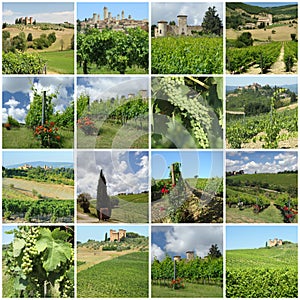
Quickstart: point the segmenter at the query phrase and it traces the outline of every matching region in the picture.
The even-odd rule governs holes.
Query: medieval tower
[[[178,35],[186,35],[188,34],[187,27],[187,15],[179,15],[177,16],[178,20]]]
[[[118,232],[114,230],[110,229],[110,241],[112,242],[116,241],[120,242],[120,241],[123,237],[126,238],[126,230],[122,229],[118,229],[120,230]]]

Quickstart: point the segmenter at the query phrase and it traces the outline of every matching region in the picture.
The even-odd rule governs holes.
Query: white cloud
[[[152,2],[152,19],[151,24],[157,24],[157,22],[163,20],[168,22],[171,21],[175,21],[178,25],[177,19],[177,15],[187,15],[187,21],[189,25],[201,25],[203,21],[204,16],[209,7],[215,6],[219,16],[223,21],[223,5],[221,2],[213,3],[215,2],[191,3],[182,3],[184,2],[176,3],[171,2],[167,3],[158,2],[158,3]]]
[[[93,101],[102,99],[105,100],[113,98],[121,97],[123,95],[127,97],[129,93],[137,94],[139,90],[148,90],[148,79],[145,77],[126,77],[118,78],[114,77],[108,78],[86,78],[80,81],[82,82],[77,87],[78,95],[82,94],[86,94],[90,96],[90,100]]]
[[[160,261],[165,258],[165,253],[158,245],[154,244],[152,244],[151,247],[151,261],[155,260],[153,259],[155,258],[159,260]]]
[[[13,98],[12,98],[10,99],[6,102],[4,104],[11,107],[15,108],[16,107],[21,103],[17,101]]]
[[[226,159],[226,171],[231,171],[244,170],[245,173],[252,174],[256,172],[259,173],[276,173],[288,170],[298,170],[298,157],[296,152],[281,152],[275,155],[273,153],[258,156],[254,156],[250,161],[249,157],[241,157],[241,160],[234,160]]]
[[[8,118],[8,114],[6,108],[2,108],[2,123],[6,123]]]
[[[148,158],[146,154],[141,157],[135,166],[131,164],[128,152],[120,151],[83,151],[85,152],[78,151],[78,193],[86,192],[90,193],[93,197],[96,197],[97,184],[101,168],[102,169],[107,182],[107,190],[109,195],[116,195],[120,193],[139,193],[148,190]]]
[[[26,111],[24,108],[17,108],[17,106],[21,103],[13,98],[12,98],[7,101],[7,102],[3,103],[7,106],[9,106],[9,108],[5,109],[6,108],[2,109],[2,122],[6,122],[9,115],[15,119],[20,123],[25,123]]]
[[[191,227],[174,226],[172,230],[167,231],[165,235],[166,237],[166,243],[165,248],[166,252],[171,252],[175,254],[186,253],[186,251],[194,251],[197,256],[203,257],[207,255],[210,248],[212,244],[217,244],[220,251],[222,252],[223,246],[223,230],[221,226],[207,226],[195,227],[189,226]]]

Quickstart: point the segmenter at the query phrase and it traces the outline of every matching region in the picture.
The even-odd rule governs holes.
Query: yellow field
[[[25,27],[21,29],[16,27],[9,27],[2,30],[4,31],[8,31],[10,32],[10,36],[11,38],[18,35],[21,31],[25,33],[26,39],[29,33],[33,34],[33,39],[38,38],[39,38],[41,34],[45,34],[47,35],[53,32],[55,32],[56,37],[56,41],[49,48],[41,50],[35,50],[31,48],[30,48],[26,51],[31,52],[37,52],[35,51],[41,52],[56,51],[61,50],[61,43],[62,39],[64,45],[63,50],[67,50],[71,48],[71,41],[72,37],[74,34],[74,29],[65,28],[61,30],[42,30],[37,27]]]
[[[135,252],[137,250],[130,249],[132,250],[124,250],[120,252],[112,251],[103,251],[99,249],[95,250],[85,247],[77,247],[77,260],[85,262],[85,264],[79,265],[77,268],[77,272],[79,272],[99,263],[105,261],[127,254]]]
[[[264,41],[267,41],[270,36],[273,41],[290,41],[291,39],[291,35],[292,33],[297,34],[297,24],[294,24],[293,27],[289,27],[289,25],[282,26],[264,30],[264,29],[242,30],[227,29],[226,32],[226,38],[229,39],[235,39],[239,36],[244,32],[249,32],[252,34],[252,38]],[[274,34],[272,34],[272,30],[274,30],[277,32]]]

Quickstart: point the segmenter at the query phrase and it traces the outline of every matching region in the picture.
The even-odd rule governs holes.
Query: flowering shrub
[[[170,284],[170,288],[175,289],[179,289],[184,288],[183,279],[179,278],[175,279],[173,279]]]
[[[50,122],[49,124],[47,121],[45,125],[41,125],[35,128],[34,134],[41,143],[42,147],[49,148],[60,148],[61,144],[61,137],[58,133],[58,128],[56,127],[54,122]]]
[[[77,123],[79,128],[87,135],[96,135],[98,132],[97,128],[95,126],[94,122],[88,117],[84,117],[79,119],[78,119]]]
[[[284,207],[283,205],[282,211],[283,209],[284,218],[285,222],[289,223],[293,222],[293,221],[298,213],[297,210],[290,208],[289,207],[285,205]]]
[[[169,191],[166,187],[165,185],[161,190],[161,191],[163,194],[164,195],[169,193]]]

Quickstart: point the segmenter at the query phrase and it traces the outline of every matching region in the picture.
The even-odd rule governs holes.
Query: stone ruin
[[[110,197],[108,196],[107,191],[106,180],[102,170],[101,169],[98,182],[97,191],[97,202],[96,206],[97,214],[99,221],[102,220],[106,221],[107,220],[111,217],[111,210],[112,210]]]

